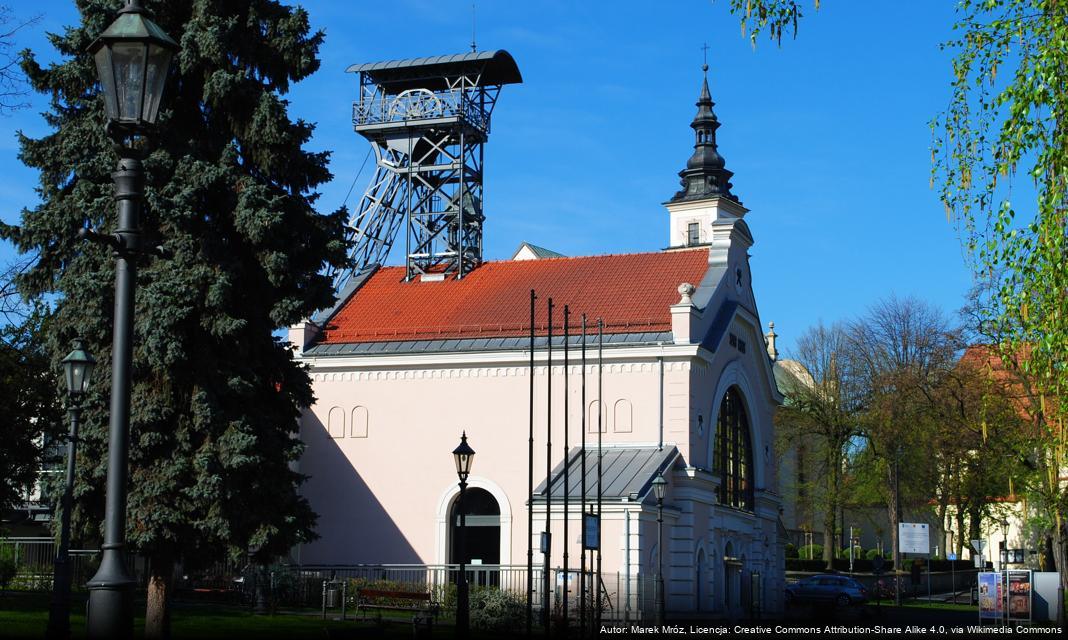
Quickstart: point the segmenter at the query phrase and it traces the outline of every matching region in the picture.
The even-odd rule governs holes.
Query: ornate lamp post
[[[78,432],[82,398],[87,391],[96,360],[86,352],[81,339],[75,339],[72,344],[72,350],[62,361],[68,394],[68,410],[70,417],[70,427],[67,450],[67,466],[64,492],[61,501],[61,527],[60,542],[54,562],[53,592],[47,631],[47,637],[57,639],[69,638],[70,632],[69,614],[70,608],[71,573],[69,559],[70,535],[70,525]]]
[[[107,235],[85,230],[82,236],[112,246],[116,257],[115,307],[112,358],[112,379],[103,553],[99,570],[89,582],[88,636],[94,639],[127,638],[132,635],[132,589],[135,583],[125,564],[126,489],[128,466],[130,374],[132,356],[133,306],[138,258],[147,252],[139,224],[144,178],[141,162],[142,151],[133,148],[133,142],[149,133],[156,121],[171,59],[178,46],[159,26],[146,18],[138,0],[128,0],[116,19],[88,48],[95,60],[108,119],[106,131],[114,141],[120,156],[117,169],[113,174],[118,220],[115,234]]]
[[[667,483],[661,471],[652,482],[653,488],[657,503],[657,532],[658,540],[656,598],[656,625],[662,625],[665,620],[665,601],[663,573],[663,502],[666,491]]]
[[[459,573],[457,583],[457,604],[455,634],[457,638],[467,638],[469,634],[469,610],[468,587],[466,572],[466,555],[465,532],[466,523],[464,498],[475,452],[467,443],[466,432],[464,431],[459,445],[453,452],[459,483],[460,492],[457,505],[460,519],[460,524],[457,534],[457,552],[459,559]]]

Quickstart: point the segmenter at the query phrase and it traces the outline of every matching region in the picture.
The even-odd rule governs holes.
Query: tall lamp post
[[[459,480],[459,489],[458,508],[460,523],[457,534],[457,553],[459,560],[459,573],[457,583],[457,604],[455,633],[457,638],[467,638],[469,634],[469,610],[468,587],[466,572],[466,549],[465,532],[466,524],[464,499],[467,486],[467,482],[473,462],[475,452],[468,444],[465,430],[459,445],[453,452],[456,469]]]
[[[148,134],[156,121],[171,60],[178,46],[161,28],[146,17],[138,0],[129,0],[112,23],[88,48],[95,60],[108,119],[106,129],[121,156],[113,176],[117,206],[117,228],[111,236],[84,229],[82,236],[109,245],[114,250],[116,261],[115,301],[104,538],[100,568],[88,584],[89,596],[87,635],[92,639],[130,638],[133,628],[132,590],[135,583],[126,566],[125,554],[130,388],[133,333],[133,308],[138,258],[148,252],[139,224],[144,178],[141,162],[143,150],[134,148],[134,142]]]
[[[665,496],[667,483],[661,471],[652,482],[654,493],[657,503],[657,532],[658,540],[656,598],[656,625],[662,625],[665,620],[665,600],[663,574],[663,502]]]
[[[47,638],[64,639],[70,636],[69,614],[70,610],[71,573],[69,559],[70,537],[70,526],[78,433],[82,398],[87,391],[96,360],[85,350],[82,339],[75,339],[72,344],[72,350],[62,361],[68,394],[68,412],[70,416],[70,427],[67,449],[67,464],[65,486],[61,501],[61,526],[60,541],[54,563],[53,591],[47,630]]]

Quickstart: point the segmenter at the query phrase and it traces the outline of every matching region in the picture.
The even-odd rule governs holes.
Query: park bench
[[[356,594],[356,601],[357,617],[361,615],[361,610],[365,612],[365,619],[367,610],[375,610],[410,611],[415,613],[412,620],[417,629],[423,627],[428,628],[432,626],[434,617],[438,615],[440,608],[439,604],[434,601],[430,593],[422,592],[385,590],[366,588],[359,588]]]

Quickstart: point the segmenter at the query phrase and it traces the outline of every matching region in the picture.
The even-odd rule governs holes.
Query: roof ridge
[[[691,248],[673,248],[669,251],[661,250],[656,250],[626,253],[612,253],[570,256],[563,256],[543,257],[536,260],[516,260],[504,258],[484,261],[479,267],[468,274],[477,273],[479,268],[489,265],[508,264],[543,263],[557,261],[620,257],[627,257],[682,254],[700,251],[709,252],[708,245]],[[379,270],[405,269],[404,265],[381,266]],[[530,242],[523,242],[533,247],[538,247]]]

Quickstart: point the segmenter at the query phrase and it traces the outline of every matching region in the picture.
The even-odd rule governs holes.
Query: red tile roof
[[[605,319],[605,333],[622,333],[668,331],[672,328],[669,306],[679,301],[678,285],[684,282],[698,285],[708,267],[708,249],[485,263],[461,280],[450,278],[439,282],[403,281],[404,267],[381,267],[326,324],[319,343],[350,343],[437,339],[523,336],[529,332],[529,290],[535,289],[538,296],[536,322],[538,335],[546,334],[548,297],[554,298],[554,333],[562,331],[564,304],[571,305],[573,327],[578,327],[584,312],[589,325],[595,329],[597,317]]]

